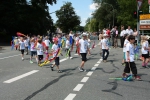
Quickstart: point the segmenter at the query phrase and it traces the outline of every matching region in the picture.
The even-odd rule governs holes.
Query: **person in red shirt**
[[[108,27],[106,30],[106,34],[110,37],[110,29]]]

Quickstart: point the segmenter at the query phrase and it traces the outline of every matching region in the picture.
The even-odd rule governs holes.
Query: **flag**
[[[143,2],[143,0],[137,0],[138,9],[139,11]]]

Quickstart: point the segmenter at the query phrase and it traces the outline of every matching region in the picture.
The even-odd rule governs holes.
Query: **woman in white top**
[[[134,28],[133,36],[135,36],[135,43],[133,44],[137,44],[138,36],[138,30],[137,32],[136,28]]]
[[[49,46],[50,44],[50,39],[49,41],[48,36],[46,36],[44,42],[46,46],[46,53],[48,53]]]
[[[147,67],[147,66],[149,59],[149,45],[147,39],[146,35],[145,37],[144,35],[142,46],[141,53],[142,51],[142,56],[144,59],[143,60],[142,67]]]

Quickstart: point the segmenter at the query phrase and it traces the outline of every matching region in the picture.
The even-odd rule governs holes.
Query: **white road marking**
[[[75,54],[73,55],[77,55],[79,54]]]
[[[68,59],[66,58],[62,59],[59,61],[62,62]]]
[[[75,98],[76,94],[74,94],[70,93],[64,100],[73,100]]]
[[[93,65],[96,67],[100,65],[98,64]]]
[[[18,80],[28,76],[35,73],[39,71],[40,70],[35,70],[31,71],[22,75],[16,77],[3,82],[4,83],[11,83]]]
[[[94,73],[91,71],[87,73],[87,76],[90,76]]]
[[[75,91],[80,91],[80,90],[83,86],[85,84],[79,84],[72,90]]]
[[[17,57],[15,56],[20,56],[22,54],[17,54],[19,55],[15,55],[6,57],[0,58],[0,60],[8,58]]]
[[[96,70],[97,67],[93,67],[91,70],[93,71]]]
[[[88,77],[84,77],[81,81],[81,82],[85,82],[83,83],[88,82],[86,81],[90,78]]]
[[[96,62],[99,64],[102,62],[100,61]]]

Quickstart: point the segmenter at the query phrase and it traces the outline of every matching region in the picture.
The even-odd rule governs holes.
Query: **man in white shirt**
[[[133,33],[133,31],[129,25],[127,30],[126,28],[126,32],[128,35],[132,35]]]
[[[124,36],[126,32],[124,29],[124,26],[121,27],[120,40],[121,48],[123,48],[124,40],[125,40]]]
[[[79,66],[79,71],[83,72],[87,70],[84,69],[84,65],[87,60],[86,56],[89,49],[88,46],[88,41],[85,39],[87,39],[87,35],[88,34],[84,33],[82,35],[83,38],[79,40],[80,56],[81,54],[82,60],[80,68]]]

